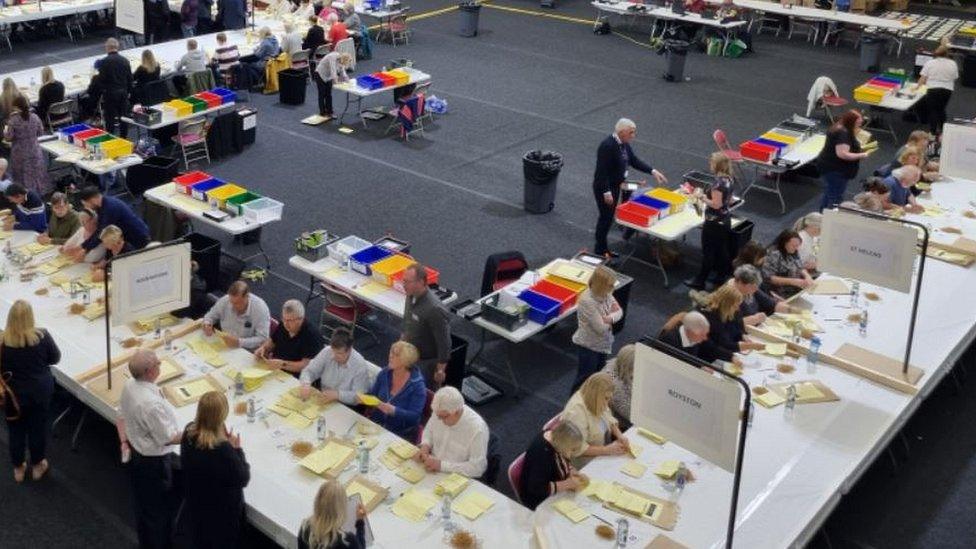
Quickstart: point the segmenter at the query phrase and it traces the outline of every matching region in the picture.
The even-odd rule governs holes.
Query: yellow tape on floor
[[[570,22],[589,25],[593,25],[596,20],[578,18],[561,15],[533,10],[529,10],[492,4],[484,2],[482,7],[526,15],[555,19]]]
[[[458,9],[458,6],[450,6],[450,7],[439,9],[413,15],[407,16],[407,21],[414,21],[436,16],[455,11]],[[367,27],[370,30],[376,30],[382,27],[382,23],[380,23]]]

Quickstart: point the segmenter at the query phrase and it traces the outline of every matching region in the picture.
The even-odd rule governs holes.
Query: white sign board
[[[847,277],[908,293],[910,291],[916,252],[918,233],[914,227],[891,221],[876,219],[838,210],[830,210],[823,213],[819,252],[817,258],[819,270],[841,277]]]
[[[636,347],[631,405],[631,419],[634,425],[645,428],[666,437],[674,443],[731,472],[735,465],[740,419],[740,409],[743,398],[740,386],[732,380],[718,377],[655,349],[639,343]]]
[[[976,180],[976,127],[953,124],[945,124],[943,130],[940,161],[940,173],[945,176],[972,180]]]
[[[141,34],[145,34],[145,10],[143,0],[116,0],[115,5],[115,23],[118,28]]]
[[[190,300],[191,272],[191,251],[189,242],[149,249],[134,255],[115,259],[111,264],[110,318],[114,326],[188,307]]]

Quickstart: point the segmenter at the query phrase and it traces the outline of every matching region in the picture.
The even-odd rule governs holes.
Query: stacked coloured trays
[[[86,150],[99,155],[103,158],[113,159],[122,156],[132,154],[135,145],[130,141],[115,136],[102,129],[85,124],[77,124],[60,129],[57,133],[60,140],[67,143],[73,144]]]
[[[810,133],[780,126],[776,126],[755,139],[742,143],[739,150],[744,158],[758,162],[769,163],[789,153],[807,137]]]
[[[628,224],[646,228],[669,215],[677,213],[683,210],[687,201],[687,197],[680,193],[662,188],[655,188],[634,197],[629,201],[616,208],[615,215],[618,221]]]
[[[236,102],[236,93],[225,88],[215,88],[209,91],[202,92],[186,97],[165,102],[160,105],[161,110],[170,118],[180,118],[187,117],[193,114],[215,108],[225,104]]]
[[[886,97],[901,88],[904,83],[904,78],[899,76],[886,74],[877,76],[871,79],[860,86],[854,89],[854,99],[861,103],[877,105],[881,103]]]
[[[372,74],[361,76],[356,79],[357,86],[370,90],[381,89],[391,87],[397,87],[405,85],[409,82],[410,76],[406,71],[399,69],[389,71],[372,73]]]
[[[217,207],[235,216],[242,215],[242,205],[255,200],[262,198],[260,195],[250,192],[238,185],[221,180],[201,171],[192,171],[174,178],[173,182],[178,193],[187,195],[200,201],[215,202]]]

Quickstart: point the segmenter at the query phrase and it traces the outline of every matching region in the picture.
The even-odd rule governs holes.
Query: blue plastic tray
[[[373,245],[358,252],[350,256],[350,268],[355,271],[366,276],[371,276],[372,272],[370,266],[375,263],[392,255],[393,252],[385,248],[379,246]]]
[[[379,79],[370,75],[358,76],[356,80],[358,86],[368,90],[372,90],[379,89],[383,87],[383,82]]]
[[[222,104],[236,102],[236,92],[225,88],[213,88],[210,92],[220,96],[222,99]]]
[[[788,145],[784,143],[764,138],[757,138],[753,140],[754,142],[774,147],[778,150],[777,156],[781,156],[783,153],[783,151]]]
[[[206,199],[206,192],[215,188],[225,185],[225,181],[215,178],[211,178],[192,185],[190,188],[191,192],[191,196],[195,199],[202,201]]]
[[[528,319],[541,325],[545,325],[559,315],[561,303],[558,301],[529,289],[521,291],[518,297],[530,306],[527,312]]]
[[[640,195],[633,198],[632,201],[648,207],[656,209],[659,213],[659,219],[667,216],[670,210],[670,205],[668,202],[646,195]]]

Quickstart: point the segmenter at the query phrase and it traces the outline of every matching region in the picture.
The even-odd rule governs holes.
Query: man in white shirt
[[[311,394],[312,389],[311,385],[315,380],[319,380],[321,393],[328,402],[337,400],[347,405],[355,405],[359,403],[357,394],[368,392],[370,388],[369,373],[369,364],[358,351],[354,351],[352,337],[347,330],[339,328],[333,332],[329,345],[321,350],[301,371],[300,377],[302,398],[307,399]]]
[[[489,434],[489,429],[484,420],[473,410],[465,405],[462,394],[456,388],[448,386],[440,389],[435,393],[432,403],[432,415],[423,431],[420,450],[416,458],[428,471],[435,472],[457,473],[472,478],[480,477],[486,471]]]
[[[294,25],[290,22],[285,22],[283,26],[284,28],[284,35],[282,38],[280,46],[282,51],[287,52],[290,56],[297,52],[302,50],[302,34],[294,29]]]
[[[221,297],[203,317],[203,331],[208,337],[214,334],[214,325],[219,323],[223,341],[230,348],[240,347],[253,352],[269,337],[270,327],[270,312],[266,303],[259,297],[251,293],[246,282],[239,280],[231,284],[225,296]]]
[[[937,136],[941,135],[943,125],[946,119],[946,109],[954,88],[954,83],[959,77],[959,70],[955,61],[948,56],[948,48],[944,45],[940,45],[933,53],[933,57],[922,66],[917,86],[927,86],[927,92],[922,101],[928,113],[928,121],[931,133]]]
[[[139,543],[142,548],[170,547],[172,538],[172,525],[179,496],[174,493],[172,464],[173,456],[171,446],[180,444],[181,433],[173,407],[163,396],[162,392],[155,382],[160,372],[160,361],[153,351],[143,349],[136,352],[129,362],[129,370],[132,376],[124,385],[120,405],[120,432],[123,448],[131,451],[131,457],[128,467],[133,490]]]

